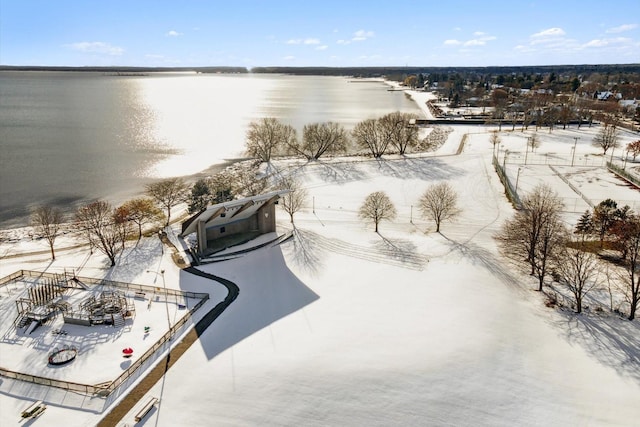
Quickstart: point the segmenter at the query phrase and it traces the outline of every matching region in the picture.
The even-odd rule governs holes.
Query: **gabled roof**
[[[221,203],[209,206],[204,210],[190,218],[183,223],[181,236],[185,236],[196,231],[198,222],[203,221],[206,223],[206,227],[219,226],[251,217],[259,209],[266,204],[277,200],[281,197],[289,192],[289,190],[280,190],[264,194],[236,200]]]

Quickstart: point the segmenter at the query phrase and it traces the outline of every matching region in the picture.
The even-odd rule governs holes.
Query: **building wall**
[[[265,206],[261,207],[256,213],[256,219],[258,224],[258,228],[261,233],[267,233],[276,231],[275,211],[275,203],[270,203]]]
[[[257,217],[255,215],[247,219],[229,223],[221,226],[212,227],[206,229],[206,236],[207,240],[213,240],[220,237],[241,233],[253,231],[260,231],[258,225]]]

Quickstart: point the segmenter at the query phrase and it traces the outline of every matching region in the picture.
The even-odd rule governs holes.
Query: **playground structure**
[[[64,365],[72,361],[77,357],[78,351],[76,347],[69,346],[65,346],[59,349],[56,349],[49,355],[48,360],[49,365],[57,366]]]
[[[69,275],[65,270],[64,274],[54,274],[53,277],[44,278],[45,283],[36,285],[28,289],[28,298],[21,298],[16,301],[18,314],[13,323],[17,329],[26,327],[25,334],[30,334],[38,327],[46,323],[60,314],[62,314],[65,323],[89,326],[100,324],[108,324],[118,328],[125,325],[125,319],[135,317],[135,305],[129,301],[123,291],[113,290],[102,291],[98,297],[90,296],[80,303],[78,308],[74,310],[71,304],[64,300],[64,295],[72,289],[89,290],[88,286],[75,276],[73,272]]]
[[[70,280],[73,284],[73,279],[68,279],[65,271],[64,275],[55,274],[54,277],[44,278],[45,283],[36,285],[28,289],[28,298],[21,298],[16,301],[16,305],[18,314],[13,323],[16,328],[21,328],[29,325],[26,331],[27,335],[31,333],[39,326],[47,322],[62,312],[63,313],[70,309],[70,305],[63,300],[62,296],[68,289]]]
[[[81,302],[77,311],[69,310],[64,313],[64,322],[67,323],[88,326],[102,324],[112,325],[115,327],[122,327],[125,323],[125,319],[135,317],[135,305],[127,300],[125,293],[121,291],[102,291],[98,298],[91,296]]]
[[[1,332],[7,339],[0,341],[0,354],[13,352],[14,356],[2,360],[7,364],[0,367],[0,377],[23,381],[89,395],[106,397],[119,388],[129,386],[140,369],[147,368],[164,351],[175,334],[192,325],[192,315],[209,300],[209,294],[89,277],[77,277],[72,272],[63,274],[25,270],[20,270],[0,279],[0,308],[6,322],[0,322]],[[118,326],[118,316],[130,316],[144,323],[138,326],[133,325],[134,319],[128,319],[124,328],[112,328],[105,325]],[[174,307],[175,316],[168,329],[164,327],[165,311],[170,305]],[[126,365],[121,365],[123,348],[128,348],[135,343],[135,358],[132,351]],[[72,363],[74,366],[55,371],[58,376],[51,377],[52,368]],[[39,325],[46,325],[46,333],[39,331],[33,332]],[[85,354],[80,365],[71,361]],[[105,361],[113,360],[112,356],[120,354],[119,358],[105,366]],[[156,307],[152,302],[163,302]],[[20,323],[23,329],[17,330]]]

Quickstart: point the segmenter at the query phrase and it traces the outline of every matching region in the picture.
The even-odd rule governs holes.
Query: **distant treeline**
[[[256,67],[251,69],[251,73],[274,73],[300,75],[354,76],[359,77],[377,77],[397,75],[403,75],[457,73],[465,73],[486,75],[519,73],[548,74],[553,72],[557,74],[570,73],[574,74],[595,73],[615,73],[624,72],[629,73],[640,72],[640,64],[612,64],[586,65],[560,65],[538,66],[501,66],[479,67],[426,67],[416,66],[394,67]]]
[[[389,67],[257,67],[250,69],[244,67],[222,66],[200,67],[151,67],[97,66],[76,67],[62,66],[14,66],[0,65],[0,71],[12,70],[23,71],[78,71],[116,73],[183,72],[188,71],[203,73],[261,73],[303,75],[338,76],[371,77],[381,77],[402,76],[422,74],[432,74],[465,73],[470,74],[489,75],[519,73],[540,74],[548,74],[552,73],[561,74],[569,73],[574,74],[599,73],[640,73],[640,63],[638,64],[603,64],[524,66],[455,67],[433,67],[421,66]]]
[[[123,66],[86,66],[82,67],[62,66],[12,66],[0,65],[0,71],[65,71],[88,72],[121,73],[141,73],[164,72],[188,72],[211,73],[249,73],[248,69],[244,67],[221,66],[203,67],[145,67]]]

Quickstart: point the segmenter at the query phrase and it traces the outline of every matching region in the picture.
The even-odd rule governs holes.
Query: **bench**
[[[140,422],[148,413],[154,406],[158,401],[158,399],[154,397],[153,397],[149,399],[149,400],[135,416],[134,419],[136,422]]]
[[[46,405],[41,400],[35,402],[27,408],[23,410],[21,414],[22,418],[34,418],[41,414],[46,409]]]
[[[136,291],[134,295],[134,298],[139,299],[145,299],[146,295],[144,292]]]

